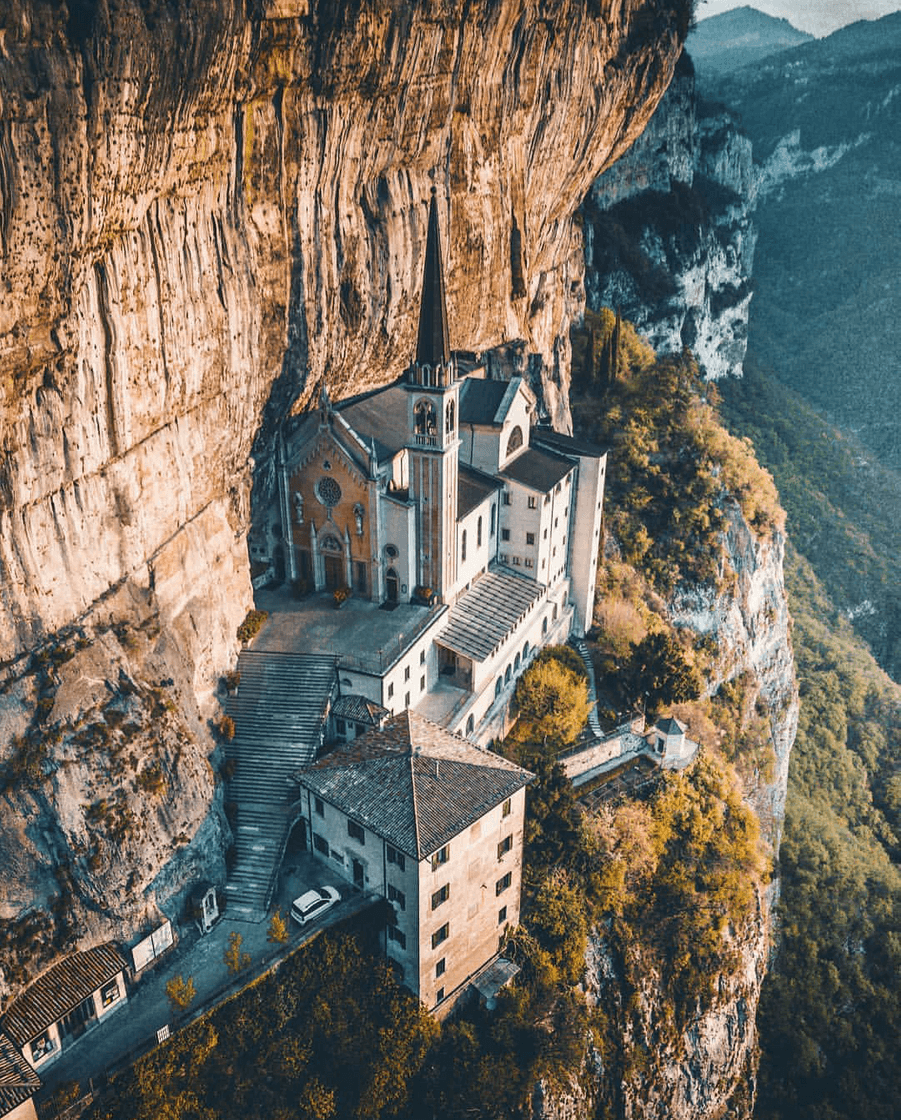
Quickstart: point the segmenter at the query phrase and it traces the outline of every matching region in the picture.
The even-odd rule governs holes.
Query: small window
[[[420,679],[420,691],[425,691],[426,683],[426,678],[423,674]]]
[[[547,539],[548,534],[548,530],[546,527],[543,531],[543,539]]]
[[[556,529],[558,526],[559,518],[555,518],[554,523],[554,528]]]
[[[436,995],[436,1003],[439,1003],[443,1001],[445,997],[445,989],[442,987],[437,990]]]
[[[528,496],[528,508],[533,509],[537,508],[537,498],[533,495]]]
[[[404,707],[409,710],[411,703],[411,696],[410,692],[405,693]]]
[[[365,833],[363,828],[356,822],[349,819],[347,823],[347,827],[348,835],[362,845],[365,845]]]
[[[504,541],[509,541],[511,536],[509,529],[501,529],[501,539]]]
[[[344,718],[336,718],[336,733],[342,736],[346,735],[346,722]]]
[[[463,530],[461,540],[461,559],[464,563],[466,561],[467,549],[467,534],[466,530]]]
[[[389,844],[387,848],[386,854],[387,862],[396,865],[401,871],[405,871],[405,857],[403,853],[399,851]]]
[[[101,990],[101,1001],[103,1007],[107,1007],[119,1000],[121,995],[119,987],[118,980],[113,980],[104,986]]]
[[[437,948],[442,943],[449,937],[449,923],[446,923],[432,934],[431,943],[433,949]]]
[[[387,934],[388,940],[394,942],[402,949],[406,949],[406,937],[404,933],[395,926],[387,926]]]
[[[504,564],[508,563],[509,558],[507,554],[501,553],[499,556],[499,561]]]
[[[512,430],[507,443],[506,453],[508,457],[514,451],[523,446],[524,438],[521,427],[517,425]]]
[[[31,1042],[31,1051],[34,1059],[40,1058],[54,1050],[54,1042],[48,1030]]]
[[[527,531],[526,536],[526,545],[535,545],[535,534]]]
[[[521,566],[521,558],[518,556],[512,556],[512,562],[514,566]]]
[[[316,814],[321,817],[324,817],[324,804],[322,800],[318,796],[314,800],[315,810]]]
[[[387,693],[387,698],[390,699],[394,696],[394,686],[393,682],[389,683]]]
[[[466,734],[467,736],[472,734],[474,729],[474,717],[471,713],[467,719],[466,728]]]
[[[511,886],[512,878],[512,873],[508,872],[496,882],[496,896],[498,896]]]
[[[433,911],[449,899],[450,892],[449,884],[446,884],[433,893],[431,899],[431,908]]]
[[[328,842],[320,835],[314,832],[313,835],[313,843],[315,850],[327,857],[330,855]]]
[[[404,678],[405,682],[410,680],[410,667],[409,665],[405,667],[404,674]]]
[[[495,532],[496,522],[496,506],[492,503],[490,510],[490,535],[494,536]]]
[[[526,568],[533,568],[534,564],[533,560],[529,558],[526,558],[524,563]]]
[[[507,852],[511,851],[513,844],[513,839],[512,835],[508,835],[498,844],[497,855],[500,860]]]
[[[511,814],[512,810],[512,799],[508,798],[503,802],[502,809],[502,817],[505,818]]]
[[[426,658],[426,653],[425,649],[420,651],[420,663],[421,665],[425,664]]]
[[[512,496],[510,492],[505,490],[503,496],[503,504],[507,506],[512,505]]]
[[[446,958],[442,958],[436,963],[435,970],[435,975],[436,979],[441,977],[445,973],[446,969]]]
[[[507,907],[505,906],[499,909],[498,916],[498,923],[499,925],[505,922],[507,918]]]
[[[397,904],[400,910],[405,910],[405,894],[389,883],[387,890],[387,896],[389,901]]]
[[[482,517],[479,517],[477,521],[477,547],[482,547]]]
[[[433,854],[431,858],[431,865],[433,871],[448,861],[449,855],[449,848],[447,844]]]

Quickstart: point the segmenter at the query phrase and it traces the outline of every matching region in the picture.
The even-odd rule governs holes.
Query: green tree
[[[186,1010],[195,999],[196,993],[194,982],[192,977],[185,978],[180,974],[171,978],[166,984],[166,993],[174,1010]]]
[[[694,699],[701,694],[701,679],[677,640],[669,632],[660,631],[649,634],[634,646],[624,675],[632,703],[639,704],[645,702],[648,715],[653,717],[665,706]]]
[[[578,677],[573,671],[553,658],[546,661],[537,661],[519,678],[514,697],[514,704],[523,725],[521,737],[540,742],[546,740],[563,745],[574,741],[584,726],[591,709],[586,680]]]
[[[236,975],[249,966],[251,962],[251,958],[249,952],[242,952],[243,937],[239,932],[233,930],[229,935],[229,943],[223,955],[223,959],[230,973]]]

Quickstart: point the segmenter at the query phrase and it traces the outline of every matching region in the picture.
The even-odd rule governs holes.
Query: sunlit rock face
[[[72,908],[45,941],[44,961],[76,939],[90,943],[135,927],[194,874],[216,872],[223,853],[213,775],[205,763],[218,674],[234,663],[236,626],[252,602],[247,535],[257,509],[265,531],[278,423],[309,404],[322,384],[336,399],[397,377],[412,354],[429,190],[438,191],[453,346],[476,350],[500,347],[529,373],[545,413],[566,426],[570,321],[584,300],[581,233],[573,215],[595,177],[639,135],[670,79],[685,29],[665,5],[634,0],[446,0],[401,4],[386,0],[181,0],[7,0],[0,15],[0,512],[0,763],[30,757],[15,736],[59,736],[9,795],[16,823],[0,835],[0,921],[67,896]],[[103,684],[56,710],[57,677],[27,661],[31,650],[56,646],[67,656],[80,643],[93,650],[90,674]],[[90,807],[110,798],[134,815],[110,867],[91,847]],[[162,745],[128,709],[167,680],[179,714]],[[86,765],[84,729],[102,721],[110,728],[103,767]],[[151,760],[162,773],[162,791],[141,798],[129,788]],[[140,649],[120,652],[107,636],[126,625],[139,634]],[[133,722],[125,778],[118,752],[123,726]],[[103,825],[116,834],[117,810],[109,810]],[[126,723],[107,723],[110,702]]]

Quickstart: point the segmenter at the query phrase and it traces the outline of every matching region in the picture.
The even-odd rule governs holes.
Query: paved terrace
[[[270,617],[253,643],[254,650],[264,652],[293,653],[324,653],[337,655],[341,665],[381,674],[447,607],[441,606],[432,608],[401,603],[389,611],[365,599],[349,598],[340,610],[335,609],[332,593],[318,593],[299,601],[287,588],[264,588],[255,593],[256,606],[268,612]]]

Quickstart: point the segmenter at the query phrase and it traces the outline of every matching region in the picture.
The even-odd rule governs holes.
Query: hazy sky
[[[862,19],[875,19],[901,8],[901,0],[699,0],[696,13],[699,20],[737,7],[748,6],[771,15],[787,19],[796,28],[817,36],[823,36],[846,24]]]

